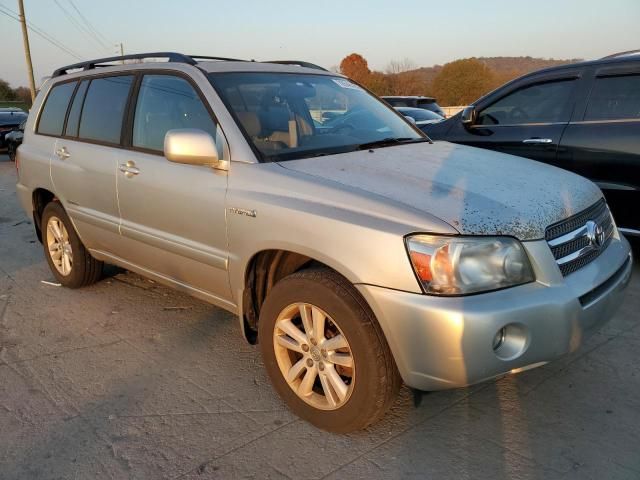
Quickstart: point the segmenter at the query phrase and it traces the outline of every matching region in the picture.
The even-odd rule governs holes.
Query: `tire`
[[[7,152],[10,160],[14,162],[15,162],[16,158],[16,149],[13,145],[9,144],[7,148],[8,151]]]
[[[50,202],[43,211],[41,224],[42,240],[45,256],[52,272],[59,283],[68,288],[78,288],[90,285],[98,281],[102,274],[103,262],[97,260],[92,257],[82,243],[75,230],[72,223],[61,204],[57,202]],[[69,259],[68,264],[60,265],[60,258],[64,258],[66,254]]]
[[[346,433],[362,429],[378,421],[395,401],[401,382],[394,360],[385,338],[371,310],[350,282],[337,273],[327,268],[313,268],[294,273],[279,281],[269,293],[261,309],[258,328],[259,342],[266,369],[277,392],[294,413],[317,427],[331,432]],[[309,318],[326,315],[322,335],[307,335],[308,330],[314,331],[316,325],[308,323],[306,329],[302,320],[302,311]],[[316,376],[311,393],[303,394],[305,379],[309,373]],[[345,343],[337,338],[345,338],[348,346],[337,350],[330,347]],[[335,372],[347,387],[346,394],[342,385],[335,380]],[[289,372],[294,380],[286,380],[285,372]],[[291,330],[291,325],[297,326],[297,332]],[[306,366],[297,368],[302,361]],[[288,347],[295,344],[294,351]],[[294,370],[299,373],[296,378]]]

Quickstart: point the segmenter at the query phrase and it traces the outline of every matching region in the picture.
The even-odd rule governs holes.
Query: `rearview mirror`
[[[468,106],[463,109],[461,115],[461,122],[465,125],[466,125],[470,126],[474,124],[476,120],[476,111],[474,106]]]
[[[219,159],[216,145],[214,139],[205,131],[197,129],[175,129],[167,131],[164,142],[164,152],[165,156],[169,161],[183,164],[208,166],[220,169],[227,170],[227,162]]]

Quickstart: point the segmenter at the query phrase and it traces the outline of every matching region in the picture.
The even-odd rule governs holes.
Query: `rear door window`
[[[79,131],[79,137],[86,140],[90,140],[112,144],[119,144],[120,142],[123,120],[129,94],[133,81],[134,76],[115,76],[93,79],[89,85],[82,109]]]
[[[82,107],[89,81],[90,80],[83,80],[80,84],[75,94],[67,121],[65,133],[66,136],[77,137],[80,117]]]
[[[480,112],[476,123],[480,125],[511,125],[541,123],[568,122],[571,113],[570,102],[576,80],[570,79],[536,84],[524,87],[505,96]]]
[[[70,99],[76,86],[77,82],[69,82],[57,85],[52,88],[47,98],[41,115],[38,124],[37,133],[49,135],[61,136],[63,130],[64,122]]]
[[[640,75],[627,75],[623,76],[600,77],[596,79],[590,95],[584,119],[588,121],[632,119],[640,119]]]

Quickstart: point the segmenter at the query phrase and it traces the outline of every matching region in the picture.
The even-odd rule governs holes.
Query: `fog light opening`
[[[500,359],[506,361],[514,360],[524,354],[528,347],[529,343],[529,333],[527,327],[521,324],[512,323],[503,327],[497,331],[492,340],[492,348],[495,355]]]
[[[494,337],[493,341],[492,346],[494,352],[498,350],[504,343],[506,335],[506,328],[504,327],[498,331]]]

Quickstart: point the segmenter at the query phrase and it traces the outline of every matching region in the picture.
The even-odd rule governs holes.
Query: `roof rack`
[[[328,70],[318,65],[308,62],[304,61],[292,60],[276,60],[272,61],[264,61],[260,63],[267,63],[287,65],[297,65],[303,67],[308,68],[325,71],[329,71]]]
[[[186,64],[194,65],[198,63],[189,56],[183,54],[172,52],[156,52],[152,53],[133,54],[103,58],[77,63],[56,69],[53,73],[52,77],[57,77],[66,74],[70,70],[78,69],[87,70],[102,66],[106,66],[101,64],[119,61],[144,59],[149,58],[167,58],[169,62],[188,63]]]
[[[635,54],[640,54],[640,49],[634,49],[636,50],[632,50],[615,53],[601,58],[601,60],[606,59],[610,59],[628,55]]]
[[[213,56],[193,55],[187,55],[192,59],[212,60],[227,61],[236,61],[245,62],[249,60],[224,57]]]
[[[195,65],[199,62],[195,59],[206,60],[233,61],[247,62],[249,60],[244,60],[233,58],[212,56],[196,55],[189,55],[173,52],[154,52],[150,53],[133,54],[96,59],[69,65],[56,69],[51,76],[54,78],[69,73],[70,70],[90,70],[99,67],[105,67],[109,63],[127,60],[139,60],[153,58],[165,58],[170,62],[183,63],[191,65]],[[292,60],[275,60],[277,61],[260,62],[263,63],[268,63],[288,65],[297,65],[303,67],[326,71],[324,68],[309,62]]]

